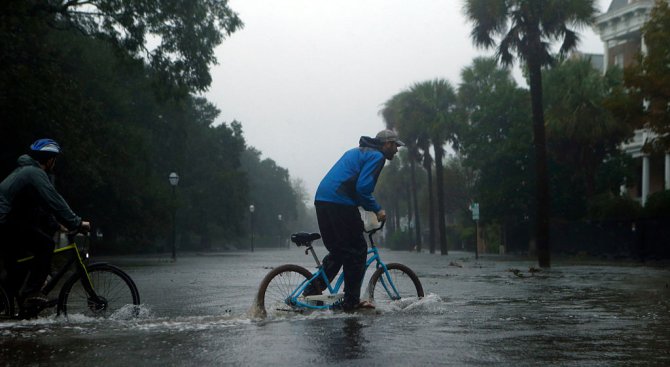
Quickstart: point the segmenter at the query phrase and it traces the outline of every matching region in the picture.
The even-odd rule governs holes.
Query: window
[[[623,53],[619,53],[619,54],[614,55],[614,65],[623,68],[624,66],[624,57]]]

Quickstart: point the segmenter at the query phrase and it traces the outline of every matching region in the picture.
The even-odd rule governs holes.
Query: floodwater
[[[394,304],[380,304],[376,313],[347,314],[325,311],[260,319],[254,316],[251,305],[261,279],[274,266],[293,262],[313,270],[313,260],[296,247],[281,250],[181,255],[176,263],[157,257],[121,257],[106,259],[126,270],[137,283],[143,302],[139,318],[120,313],[112,319],[96,320],[74,315],[67,319],[47,315],[36,320],[0,322],[0,365],[12,366],[41,365],[122,366],[299,365],[315,364],[351,366],[498,365],[530,366],[577,365],[600,366],[670,366],[670,270],[664,267],[614,263],[592,265],[554,260],[552,268],[535,273],[528,271],[535,263],[490,255],[476,261],[471,254],[454,252],[446,256],[380,250],[385,262],[401,262],[413,268],[423,283],[427,297]],[[326,254],[323,248],[316,247],[319,256]]]

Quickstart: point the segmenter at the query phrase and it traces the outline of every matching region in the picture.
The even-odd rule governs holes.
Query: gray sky
[[[235,120],[241,121],[247,143],[289,170],[291,177],[303,178],[311,199],[320,180],[345,150],[356,146],[361,135],[373,136],[385,126],[378,112],[385,101],[395,94],[417,82],[443,77],[457,87],[461,69],[469,65],[476,56],[492,55],[492,51],[475,49],[469,37],[471,25],[466,22],[461,10],[463,1],[459,0],[230,0],[230,6],[242,17],[245,27],[223,42],[216,50],[219,64],[212,68],[213,85],[205,96],[222,111],[220,119],[227,122]],[[602,54],[602,43],[591,29],[581,30],[582,40],[579,51]],[[605,11],[611,0],[598,0],[600,10]]]

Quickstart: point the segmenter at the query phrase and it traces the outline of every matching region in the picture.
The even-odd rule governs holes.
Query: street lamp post
[[[279,248],[282,248],[282,214],[278,214],[277,218],[278,220],[278,230]]]
[[[173,202],[174,208],[172,218],[172,234],[171,238],[172,246],[172,260],[176,262],[176,214],[177,210],[176,199],[176,188],[178,184],[179,180],[179,175],[175,172],[170,173],[168,178],[169,182],[172,187],[173,195]]]
[[[250,221],[251,241],[251,252],[254,252],[254,227],[253,229],[254,224],[253,215],[255,210],[255,206],[253,204],[249,206],[250,216]]]

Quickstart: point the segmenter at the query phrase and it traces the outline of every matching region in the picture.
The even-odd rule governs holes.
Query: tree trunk
[[[428,202],[429,230],[429,245],[430,253],[433,254],[435,253],[435,222],[434,199],[432,173],[432,166],[429,154],[424,160],[424,168],[426,169],[427,175],[428,192],[429,196]]]
[[[447,242],[447,237],[445,219],[445,208],[443,174],[442,158],[444,154],[444,152],[441,141],[437,141],[433,143],[435,157],[436,177],[437,201],[437,209],[438,213],[437,217],[440,243],[441,255],[448,255]]]
[[[394,205],[395,207],[393,220],[394,222],[395,232],[399,231],[401,229],[400,226],[400,211],[399,198],[398,200],[396,196],[396,200],[394,200]]]
[[[536,204],[535,235],[539,266],[543,268],[550,268],[549,225],[549,197],[545,131],[542,98],[541,64],[536,60],[537,56],[529,54],[528,62],[534,138],[536,181]]]
[[[422,235],[421,230],[419,210],[418,205],[417,192],[415,162],[413,159],[410,159],[411,185],[413,206],[414,208],[415,228],[416,242],[416,248],[420,253],[422,246]]]
[[[410,185],[405,185],[406,191],[405,195],[407,203],[407,219],[408,217],[407,225],[408,235],[410,243],[407,244],[407,251],[411,251],[413,247],[412,245],[413,231],[411,224],[413,219],[413,214],[411,189]]]

